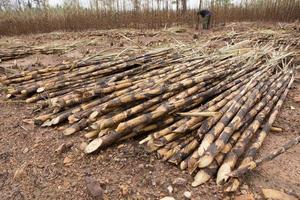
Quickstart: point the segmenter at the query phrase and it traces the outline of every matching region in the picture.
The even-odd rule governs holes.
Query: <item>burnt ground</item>
[[[77,134],[71,137],[64,137],[58,128],[40,128],[28,123],[27,119],[33,118],[32,105],[14,102],[3,102],[4,93],[1,93],[0,112],[0,199],[6,200],[17,199],[93,199],[88,192],[85,180],[87,176],[91,176],[99,182],[104,191],[105,199],[159,199],[166,196],[172,196],[178,199],[184,199],[183,195],[184,191],[190,191],[193,199],[222,199],[226,197],[221,188],[212,181],[197,188],[191,188],[192,177],[185,172],[180,171],[177,167],[157,159],[155,155],[146,152],[136,141],[132,140],[125,143],[116,145],[93,155],[86,156],[82,151],[85,139]],[[300,144],[272,161],[263,165],[245,177],[245,184],[235,196],[241,199],[262,199],[261,188],[270,188],[284,191],[288,193],[300,196]],[[118,39],[111,39],[107,36],[100,39],[96,45],[91,45],[63,55],[34,55],[14,61],[2,62],[0,66],[10,66],[14,65],[25,66],[38,62],[44,65],[52,65],[63,61],[81,57],[87,52],[93,52],[101,49],[132,45],[160,45],[164,42],[172,42],[174,37],[181,42],[192,40],[194,33],[188,32],[173,34],[175,35],[144,36],[140,39],[132,36],[135,40],[131,41],[122,37]],[[295,99],[300,97],[300,80],[298,76],[276,121],[275,125],[282,128],[284,132],[276,133],[270,133],[260,151],[260,156],[268,153],[299,134],[300,126],[300,105]],[[74,41],[81,38],[98,36],[88,36],[84,33],[55,33],[30,36],[21,36],[1,39],[3,46],[9,45],[13,40],[23,44],[34,45],[41,43],[50,43],[54,41]],[[63,143],[70,147],[61,153],[56,151]],[[172,186],[174,190],[171,194],[167,191],[168,186]],[[206,34],[198,33],[200,37]]]

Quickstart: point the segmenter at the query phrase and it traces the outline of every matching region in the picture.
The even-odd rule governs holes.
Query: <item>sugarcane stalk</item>
[[[222,114],[221,114],[208,119],[202,123],[201,127],[198,129],[198,133],[199,137],[204,137],[197,151],[194,151],[194,152],[189,159],[187,165],[190,173],[191,173],[197,168],[197,164],[199,159],[212,142],[214,139],[215,132],[216,133],[220,132],[225,125],[223,124],[226,122],[229,122],[230,119],[239,108],[241,104],[242,103],[238,104],[236,103],[241,100],[244,101],[246,99],[241,97],[245,94],[249,94],[251,93],[247,92],[249,90],[257,84],[257,82],[252,82],[250,81],[245,87],[240,89],[240,93],[233,99],[226,104],[220,111],[221,113],[225,113],[224,117]],[[219,119],[220,121],[213,127],[213,126]],[[230,109],[234,110],[230,113],[229,111]],[[211,126],[214,128],[210,130]],[[216,130],[220,130],[218,132],[214,131]],[[224,122],[222,122],[222,118],[223,120]]]
[[[221,113],[217,112],[211,112],[205,111],[207,112],[202,111],[204,112],[192,112],[180,113],[176,113],[182,116],[195,117],[209,117],[214,116]]]
[[[241,177],[246,173],[258,167],[264,163],[272,160],[278,156],[284,153],[291,148],[296,145],[300,143],[300,136],[296,136],[298,137],[294,138],[285,144],[281,147],[267,155],[261,158],[254,161],[249,162],[246,166],[244,166],[241,168],[231,172],[228,176],[233,177]]]
[[[249,96],[250,94],[248,101],[242,100],[246,103],[242,106],[239,106],[240,110],[238,111],[233,111],[238,114],[233,118],[229,125],[225,128],[226,124],[224,127],[224,122],[220,121],[221,128],[220,130],[216,132],[214,128],[213,130],[213,134],[219,138],[212,144],[212,139],[207,146],[207,148],[202,148],[205,150],[203,151],[199,152],[200,155],[203,155],[203,157],[199,159],[198,164],[200,168],[209,165],[209,163],[213,161],[213,156],[217,155],[217,153],[221,150],[228,140],[234,131],[241,127],[243,118],[244,118],[247,113],[251,108],[259,99],[262,95],[263,92],[267,90],[268,86],[271,85],[272,88],[274,84],[273,82],[272,86],[270,81],[266,83],[258,84],[258,88],[255,88],[252,94],[250,92]],[[283,84],[282,82],[279,82],[276,87],[277,88],[281,88]],[[288,75],[287,77],[286,75],[284,80],[288,80]],[[204,151],[208,154],[211,154],[209,155],[204,155]],[[227,119],[229,119],[227,122],[232,118],[228,117]],[[272,91],[275,93],[276,89]],[[231,114],[229,110],[227,113]]]
[[[196,108],[197,111],[208,110],[212,112],[214,112],[220,109],[231,99],[238,94],[239,90],[236,89],[238,89],[245,83],[250,80],[250,79],[245,78],[242,82],[235,85],[229,89],[219,95],[212,100],[203,105],[197,109]],[[187,122],[180,127],[179,127],[173,132],[182,133],[188,131],[192,127],[193,127],[198,123],[203,120],[204,120],[204,118],[198,117],[191,117]]]
[[[243,153],[247,145],[255,133],[261,125],[266,116],[270,111],[273,106],[278,100],[279,99],[278,94],[273,97],[272,101],[270,101],[268,105],[265,106],[263,110],[259,112],[255,119],[251,124],[247,130],[243,133],[236,145],[232,150],[227,156],[218,173],[219,179],[218,177],[219,181],[220,184],[225,183],[228,179],[230,177],[226,176],[231,172],[235,165],[239,156]]]
[[[161,156],[164,161],[168,160],[170,158],[175,154],[178,152],[192,141],[195,138],[192,136],[188,136],[186,137],[180,138],[178,144],[173,147],[169,149],[167,149],[167,151],[162,153],[161,150],[164,148],[157,150],[159,151],[157,151],[160,156]],[[174,142],[176,142],[175,140]]]
[[[262,145],[267,135],[272,128],[272,125],[275,121],[277,114],[278,116],[279,111],[282,106],[285,99],[294,80],[294,77],[292,77],[287,87],[284,92],[280,97],[280,98],[273,109],[273,110],[268,120],[264,125],[257,138],[256,139],[248,149],[244,155],[244,157],[239,166],[235,171],[237,171],[240,169],[244,168],[245,165],[246,167],[248,163],[252,162],[259,149]],[[241,180],[237,179],[234,179],[229,181],[229,183],[226,188],[227,188],[227,191],[236,191],[241,183]],[[221,176],[224,177],[224,176],[225,175]]]
[[[200,103],[207,98],[214,95],[217,92],[225,87],[226,83],[231,81],[234,80],[235,76],[233,74],[233,76],[229,78],[221,84],[210,89],[204,92],[188,97],[189,98],[179,100],[173,103],[173,102],[168,103],[163,105],[158,108],[153,112],[146,114],[129,121],[128,122],[119,124],[116,131],[121,133],[124,130],[128,128],[132,128],[138,124],[143,123],[149,120],[152,120],[161,116],[170,111],[185,105],[189,103]],[[231,86],[229,83],[226,88]]]
[[[208,166],[205,168],[199,169],[199,170],[195,176],[194,178],[194,182],[192,184],[193,187],[196,187],[207,182],[208,181],[216,175],[220,166],[221,166],[226,155],[230,151],[237,141],[242,133],[248,126],[248,124],[245,124],[241,129],[235,132],[228,142],[223,148],[221,152],[215,157],[213,162]]]
[[[171,155],[173,156],[169,158],[168,162],[172,163],[176,165],[178,165],[194,151],[199,145],[199,143],[197,139],[193,139],[193,140],[186,145],[186,146],[179,150],[180,151],[173,155]]]

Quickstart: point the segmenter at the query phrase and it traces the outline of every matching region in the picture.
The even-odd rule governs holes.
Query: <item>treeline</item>
[[[233,21],[254,21],[291,22],[300,19],[300,0],[242,0],[238,3],[230,0],[200,0],[196,3],[192,0],[93,0],[81,2],[78,0],[62,0],[60,5],[53,6],[46,0],[0,0],[0,35],[10,35],[49,32],[58,30],[71,31],[76,31],[88,29],[136,28],[142,29],[167,27],[175,25],[184,25],[195,26],[197,22],[196,11],[202,8],[206,8],[212,10],[213,14],[213,23],[215,24]]]

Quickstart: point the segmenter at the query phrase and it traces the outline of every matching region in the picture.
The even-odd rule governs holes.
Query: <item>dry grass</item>
[[[178,11],[162,8],[158,10],[149,9],[145,8],[140,11],[129,11],[103,10],[89,9],[77,7],[58,7],[56,8],[34,9],[12,10],[0,11],[0,35],[11,35],[35,33],[48,32],[59,30],[70,31],[76,31],[90,29],[101,29],[124,28],[154,29],[159,28],[185,24],[194,27],[197,21],[196,16],[196,10],[188,10],[184,13]],[[289,22],[299,19],[300,7],[300,0],[265,0],[263,1],[256,1],[246,4],[226,6],[216,5],[211,6],[214,16],[214,24],[232,21],[256,21]]]

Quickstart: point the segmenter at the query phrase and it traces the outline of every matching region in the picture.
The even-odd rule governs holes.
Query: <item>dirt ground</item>
[[[155,155],[148,153],[134,140],[104,150],[97,154],[87,156],[82,151],[82,147],[85,140],[82,136],[75,135],[71,137],[66,137],[62,135],[59,129],[45,128],[40,128],[28,123],[26,119],[31,119],[34,115],[32,111],[32,105],[3,101],[4,94],[0,92],[0,199],[6,200],[37,199],[93,199],[86,188],[86,177],[92,177],[98,181],[104,190],[105,199],[159,199],[166,196],[171,196],[177,199],[184,199],[183,193],[190,190],[193,199],[221,199],[228,198],[216,184],[212,181],[197,188],[191,188],[192,177],[185,172],[180,171],[177,167],[157,159]],[[25,58],[0,63],[0,67],[13,67],[17,69],[37,63],[44,65],[54,65],[67,60],[72,60],[80,58],[84,55],[102,50],[135,46],[157,46],[170,43],[182,43],[203,37],[221,28],[217,28],[209,32],[195,32],[191,30],[166,35],[162,32],[157,35],[157,31],[148,31],[149,35],[138,34],[142,31],[123,31],[119,37],[114,37],[112,33],[104,34],[96,31],[83,33],[57,33],[12,37],[6,37],[0,38],[0,47],[19,45],[33,45],[65,43],[73,42],[79,39],[90,40],[98,39],[95,43],[79,48],[74,51],[61,55],[32,55]],[[269,188],[284,191],[295,196],[300,196],[300,144],[282,155],[258,168],[245,178],[245,184],[233,198],[246,199],[252,197],[256,199],[262,199],[261,188]],[[295,102],[295,98],[300,96],[300,79],[299,74],[274,125],[282,128],[284,132],[276,133],[270,133],[260,151],[260,156],[268,153],[299,134],[300,126],[300,104]],[[63,144],[69,147],[63,152],[55,151]],[[167,190],[170,185],[173,189],[172,194]]]

